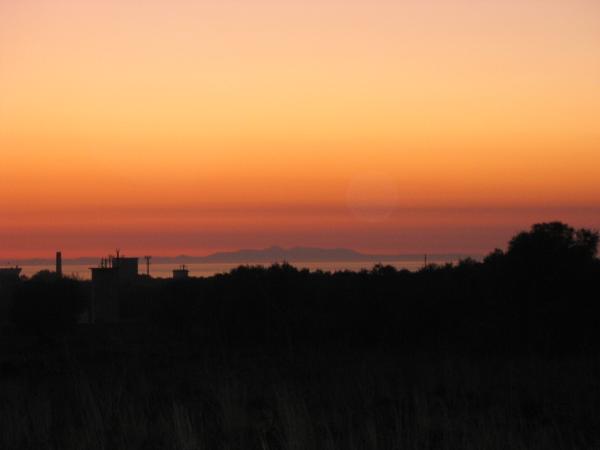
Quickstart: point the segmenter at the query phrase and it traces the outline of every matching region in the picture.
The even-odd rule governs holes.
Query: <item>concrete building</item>
[[[92,299],[89,312],[89,319],[90,323],[102,322],[103,323],[112,323],[117,322],[121,319],[120,300],[120,295],[124,287],[135,282],[138,278],[138,270],[139,260],[135,257],[126,257],[119,256],[102,259],[99,267],[91,268],[92,278]]]
[[[7,282],[18,281],[22,270],[20,267],[12,267],[8,268],[0,268],[0,283],[5,282]]]
[[[89,312],[89,323],[104,322],[114,322],[118,321],[120,317],[119,294],[119,278],[117,269],[110,267],[91,268],[92,276],[92,297]]]
[[[21,267],[11,267],[9,268],[0,268],[0,325],[2,325],[8,321],[10,308],[12,303],[14,292],[20,282]]]
[[[173,270],[173,279],[185,279],[189,278],[189,271],[184,264],[180,268]]]
[[[117,269],[118,275],[120,281],[132,281],[138,278],[138,274],[139,262],[139,258],[135,257],[123,257],[119,256],[112,259],[112,267]]]

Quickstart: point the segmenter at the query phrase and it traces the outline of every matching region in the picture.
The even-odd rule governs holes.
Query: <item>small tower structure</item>
[[[189,270],[187,269],[186,265],[182,265],[177,269],[173,270],[173,279],[178,280],[184,279],[188,279],[189,277]]]

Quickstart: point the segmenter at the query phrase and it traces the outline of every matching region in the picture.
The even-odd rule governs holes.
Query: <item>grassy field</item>
[[[101,351],[71,353],[63,348],[59,353],[46,352],[44,357],[4,361],[0,386],[0,449],[130,449],[292,449],[583,449],[600,448],[599,392],[600,358],[585,357],[554,360],[535,358],[466,358],[455,356],[395,354],[391,352],[327,349],[271,354],[263,351],[179,353],[158,349],[143,356],[134,352],[101,356]]]

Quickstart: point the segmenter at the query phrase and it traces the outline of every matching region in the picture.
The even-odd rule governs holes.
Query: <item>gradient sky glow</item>
[[[119,247],[130,253],[170,255],[273,245],[341,246],[384,253],[485,252],[504,245],[511,234],[537,221],[561,219],[577,226],[600,228],[600,3],[596,0],[393,0],[204,0],[0,0],[0,259],[50,255],[59,247],[67,256],[100,255]]]

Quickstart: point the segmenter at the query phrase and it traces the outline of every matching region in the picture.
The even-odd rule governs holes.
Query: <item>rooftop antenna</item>
[[[428,258],[426,253],[424,256],[424,267],[426,268],[428,264]]]
[[[149,278],[150,276],[150,263],[152,256],[144,256],[144,258],[146,261],[146,273]]]
[[[116,258],[119,259],[120,255],[120,249],[117,248],[116,251]]]

